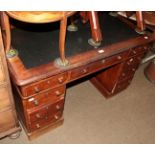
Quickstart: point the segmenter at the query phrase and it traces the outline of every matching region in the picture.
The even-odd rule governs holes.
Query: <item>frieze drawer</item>
[[[145,45],[141,46],[134,48],[130,50],[129,56],[135,56],[135,55],[147,52],[149,48],[149,45]]]
[[[55,88],[42,93],[38,93],[40,94],[34,96],[27,99],[23,99],[23,103],[26,107],[26,109],[35,108],[42,105],[49,104],[49,103],[58,101],[64,98],[65,92],[65,88],[66,90],[65,86],[60,86],[62,87]]]
[[[120,53],[119,55],[113,56],[109,58],[106,58],[90,64],[85,66],[79,67],[75,69],[74,68],[71,72],[70,81],[77,79],[81,77],[85,77],[83,76],[93,73],[102,69],[111,65],[112,64],[116,64],[124,60],[125,59],[127,54],[124,52]]]
[[[22,95],[22,96],[26,97],[36,94],[45,90],[48,89],[54,88],[59,86],[65,83],[68,77],[68,74],[66,73],[61,73],[63,74],[59,74],[55,76],[53,76],[44,80],[42,80],[38,82],[36,82],[27,86],[19,87],[21,91]]]

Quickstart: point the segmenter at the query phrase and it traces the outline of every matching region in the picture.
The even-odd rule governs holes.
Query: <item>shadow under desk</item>
[[[9,69],[16,93],[17,99],[16,106],[18,110],[19,117],[24,127],[27,134],[30,139],[62,124],[63,122],[63,112],[65,99],[66,85],[71,82],[81,78],[86,78],[89,74],[90,80],[97,89],[107,98],[112,96],[123,90],[129,86],[140,63],[142,58],[147,51],[151,42],[155,39],[155,35],[151,34],[139,35],[125,23],[116,17],[112,17],[105,13],[100,13],[99,16],[101,29],[103,37],[103,40],[99,48],[95,48],[88,44],[88,40],[91,36],[90,32],[90,28],[88,24],[82,24],[80,20],[78,22],[78,32],[67,32],[66,41],[66,57],[69,61],[69,65],[65,67],[59,67],[54,63],[55,59],[59,57],[58,45],[59,35],[59,24],[57,23],[39,25],[27,24],[25,27],[16,25],[16,26],[12,31],[12,47],[18,50],[18,56],[12,58],[8,58]]]

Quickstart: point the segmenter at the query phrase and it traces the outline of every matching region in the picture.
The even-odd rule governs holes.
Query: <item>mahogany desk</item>
[[[150,32],[144,35],[139,35],[125,23],[124,23],[117,18],[109,16],[107,13],[99,13],[101,30],[104,37],[100,47],[96,49],[89,45],[87,41],[90,37],[90,28],[89,24],[83,25],[79,20],[78,25],[78,32],[67,32],[66,43],[66,56],[69,61],[69,65],[65,67],[60,67],[55,65],[55,59],[58,58],[58,35],[59,31],[57,23],[55,26],[49,24],[45,25],[22,25],[18,22],[14,23],[16,28],[12,30],[12,46],[19,51],[18,57],[8,58],[9,68],[14,86],[17,93],[17,97],[16,106],[18,110],[19,117],[29,138],[36,136],[45,131],[51,128],[55,128],[63,123],[63,112],[65,100],[65,93],[67,84],[78,79],[88,77],[90,80],[100,91],[105,97],[110,97],[127,88],[131,82],[142,58],[144,54],[148,50],[150,42],[154,41],[155,35]]]

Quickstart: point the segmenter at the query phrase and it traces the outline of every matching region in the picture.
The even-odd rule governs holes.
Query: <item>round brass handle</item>
[[[121,56],[117,56],[117,59],[120,60],[123,58]]]
[[[61,92],[57,90],[56,92],[55,90],[55,94],[58,96],[60,96],[62,93]]]
[[[41,118],[40,114],[36,114],[36,118]]]
[[[56,105],[56,109],[59,110],[60,108],[60,106],[58,105]]]
[[[123,78],[126,74],[124,73],[122,73]]]
[[[83,73],[87,73],[87,69],[83,69],[82,72]]]
[[[48,80],[47,83],[48,84],[52,83]]]
[[[36,125],[37,128],[40,128],[40,126],[38,122]]]
[[[38,87],[34,87],[35,92],[38,93],[40,91]]]
[[[57,121],[59,118],[59,116],[55,115],[54,116],[54,117]]]
[[[133,52],[133,54],[136,54],[137,53],[134,49]]]
[[[61,77],[57,79],[59,80],[58,81],[60,84],[63,83],[64,79],[65,78]]]
[[[35,106],[38,106],[39,104],[40,103],[36,100],[33,101],[33,102]]]
[[[127,62],[127,65],[130,65],[130,62]]]
[[[135,71],[137,69],[133,68],[132,67],[132,71]]]
[[[132,58],[128,61],[132,62],[133,60],[133,58]]]

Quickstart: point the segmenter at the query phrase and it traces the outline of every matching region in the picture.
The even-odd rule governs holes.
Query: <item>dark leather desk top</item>
[[[29,24],[25,25],[27,26],[24,30],[19,27],[17,29],[13,29],[12,32],[12,43],[13,47],[19,51],[19,56],[22,61],[27,69],[48,63],[55,60],[55,59],[59,57],[58,47],[59,47],[58,43],[59,35],[59,23],[51,23],[53,24],[37,25]],[[114,17],[112,17],[105,13],[100,13],[99,15],[100,19],[100,23],[103,35],[103,40],[101,46],[102,47],[109,45],[126,40],[139,36],[139,35],[126,24],[122,22],[118,19]],[[67,32],[66,45],[66,56],[68,57],[81,53],[85,52],[89,50],[93,50],[94,48],[88,44],[88,39],[91,37],[89,24],[83,24],[79,21],[77,24],[79,29],[77,32]],[[32,60],[34,61],[29,61]]]

